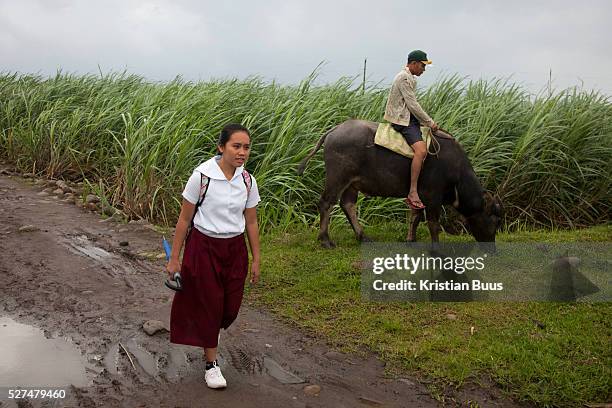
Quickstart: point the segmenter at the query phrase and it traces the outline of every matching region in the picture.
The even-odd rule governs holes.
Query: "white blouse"
[[[194,219],[194,227],[207,236],[218,238],[229,238],[237,236],[244,232],[245,228],[244,208],[253,208],[261,201],[255,177],[251,174],[252,186],[247,198],[247,189],[242,174],[243,166],[237,168],[231,180],[227,180],[218,163],[222,156],[215,156],[197,167],[189,179],[183,192],[183,197],[192,204],[196,204],[199,198],[202,173],[209,178],[209,184],[204,200],[198,209]]]

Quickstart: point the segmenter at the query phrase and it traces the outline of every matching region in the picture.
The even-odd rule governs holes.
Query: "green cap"
[[[424,51],[420,50],[415,50],[411,52],[410,52],[408,56],[408,63],[415,61],[418,61],[423,63],[424,64],[430,64],[433,62],[429,60],[428,61],[427,55]]]

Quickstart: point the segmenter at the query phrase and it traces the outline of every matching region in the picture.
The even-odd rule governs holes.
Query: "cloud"
[[[188,79],[207,79],[213,77],[246,77],[252,75],[293,83],[300,81],[322,61],[326,61],[320,80],[331,81],[343,75],[361,75],[364,57],[368,57],[368,73],[371,81],[390,80],[405,62],[406,55],[411,49],[419,48],[427,50],[436,65],[420,81],[425,85],[442,72],[458,73],[472,78],[510,76],[537,88],[545,85],[550,69],[559,86],[576,85],[581,77],[587,85],[612,93],[612,57],[609,52],[612,30],[607,22],[612,13],[612,3],[596,0],[583,4],[567,1],[517,1],[509,3],[470,0],[459,2],[445,0],[417,3],[395,0],[372,1],[274,0],[263,2],[230,2],[179,0],[85,2],[73,0],[0,0],[0,55],[4,70],[53,74],[57,68],[80,73],[98,71],[98,64],[106,71],[126,69],[154,80],[168,80],[180,75]]]

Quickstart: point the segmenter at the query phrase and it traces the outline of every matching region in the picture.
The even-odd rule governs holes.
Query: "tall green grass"
[[[252,130],[254,147],[247,167],[257,178],[263,200],[259,212],[263,228],[286,228],[294,224],[311,224],[318,219],[316,204],[324,183],[324,167],[320,153],[309,165],[304,177],[297,177],[295,167],[324,132],[350,117],[382,121],[388,90],[372,84],[363,91],[353,78],[343,78],[332,84],[315,86],[316,72],[294,87],[265,82],[256,77],[243,80],[216,80],[194,83],[178,79],[165,83],[151,83],[138,76],[119,73],[79,76],[60,73],[51,78],[15,73],[0,74],[0,157],[15,164],[19,169],[58,178],[89,179],[111,204],[129,215],[172,224],[178,213],[182,188],[194,167],[214,153],[217,135],[226,122],[240,122]],[[471,81],[455,76],[444,77],[420,94],[421,104],[442,126],[461,140],[484,187],[501,195],[507,214],[506,225],[511,228],[527,224],[561,227],[593,225],[610,220],[612,158],[612,105],[605,95],[573,89],[545,95],[533,95],[517,85],[502,81]],[[360,216],[365,223],[389,219],[405,219],[405,207],[401,200],[369,199],[361,201]]]

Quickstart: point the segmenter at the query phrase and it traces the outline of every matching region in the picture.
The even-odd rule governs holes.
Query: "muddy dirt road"
[[[220,363],[229,385],[225,391],[208,390],[203,379],[204,367],[201,349],[170,344],[168,331],[162,330],[151,336],[143,331],[143,322],[155,320],[168,327],[172,292],[162,286],[163,261],[154,257],[161,252],[159,234],[145,224],[125,224],[103,220],[99,215],[77,207],[33,185],[33,180],[0,174],[0,373],[0,407],[58,406],[151,407],[354,407],[363,406],[422,407],[439,406],[422,383],[410,378],[386,378],[383,365],[373,356],[365,359],[332,351],[322,342],[286,326],[264,311],[245,306],[235,324],[220,336]],[[8,390],[20,385],[37,388],[55,386],[66,390],[66,398],[55,400],[14,400],[7,397]],[[515,406],[506,398],[500,398],[499,390],[475,388],[462,392],[459,400],[479,401],[481,406]]]

